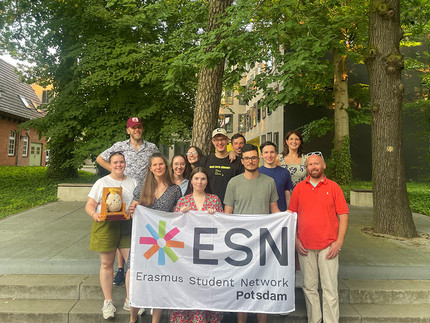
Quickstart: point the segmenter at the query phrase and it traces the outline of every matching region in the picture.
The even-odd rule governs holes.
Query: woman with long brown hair
[[[167,212],[173,212],[177,202],[182,195],[180,187],[172,182],[168,169],[168,163],[166,158],[160,153],[154,153],[150,158],[148,170],[142,190],[141,190],[138,204],[155,210],[159,210]],[[130,322],[137,322],[138,308],[130,307],[128,298],[124,305],[124,309],[130,309]],[[162,309],[157,309],[153,309],[152,323],[159,323],[162,315]],[[129,281],[130,271],[127,271],[127,280]]]
[[[185,195],[186,189],[187,191],[189,181],[188,178],[191,171],[191,167],[187,159],[183,154],[177,154],[172,157],[171,164],[171,178],[173,182],[181,188],[182,195]]]
[[[280,166],[287,169],[290,173],[292,182],[294,188],[297,183],[305,179],[307,175],[306,166],[305,167],[306,160],[306,156],[303,152],[303,139],[301,133],[297,130],[292,130],[287,133],[285,137],[284,148],[283,152],[279,153],[277,163]]]
[[[211,194],[208,179],[208,173],[206,169],[202,167],[195,167],[191,173],[189,187],[187,192],[191,192],[178,200],[175,211],[185,213],[191,210],[198,211],[206,211],[210,214],[217,212],[223,212],[221,201],[217,195]],[[220,323],[223,317],[221,312],[217,312],[204,310],[170,310],[170,323]]]

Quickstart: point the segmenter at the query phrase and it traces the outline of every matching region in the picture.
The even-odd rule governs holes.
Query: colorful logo
[[[181,231],[176,227],[166,233],[166,221],[159,221],[158,233],[150,224],[147,224],[146,227],[152,237],[140,237],[139,244],[149,244],[153,246],[143,254],[146,259],[151,258],[158,250],[158,265],[165,265],[165,254],[175,263],[178,259],[178,258],[171,248],[184,248],[184,242],[180,241],[176,241],[170,240],[174,237]]]

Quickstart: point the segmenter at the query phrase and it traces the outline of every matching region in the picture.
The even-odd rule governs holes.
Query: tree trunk
[[[402,151],[402,109],[403,87],[401,74],[404,64],[403,56],[400,54],[399,45],[402,35],[400,21],[399,0],[371,0],[370,6],[369,46],[366,61],[369,73],[372,120],[372,171],[375,231],[381,233],[404,237],[416,237],[417,234],[409,204],[406,186],[405,174]]]
[[[193,130],[191,144],[201,148],[204,153],[209,154],[211,147],[211,133],[217,126],[221,101],[222,89],[222,85],[225,61],[224,59],[213,67],[203,67],[199,74],[198,84],[196,96],[196,104],[193,123]],[[208,28],[208,33],[217,29],[219,25],[219,20],[225,12],[226,8],[231,4],[232,0],[211,0],[209,9]],[[218,36],[217,39],[210,49],[209,47],[206,51],[211,51],[213,47],[221,40]]]
[[[334,95],[335,105],[334,122],[335,126],[334,131],[334,149],[339,152],[342,148],[345,136],[349,136],[349,117],[347,111],[348,106],[349,102],[348,91],[348,76],[346,68],[346,63],[347,55],[341,55],[335,49],[334,54]]]

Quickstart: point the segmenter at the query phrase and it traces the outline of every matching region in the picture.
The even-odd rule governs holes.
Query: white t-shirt
[[[122,181],[117,181],[108,175],[104,177],[96,181],[96,182],[91,189],[88,197],[94,199],[98,204],[96,210],[98,214],[101,210],[101,201],[103,193],[103,187],[122,187],[122,194],[123,202],[126,203],[126,209],[127,211],[130,205],[133,200],[133,192],[137,184],[136,179],[129,177]]]

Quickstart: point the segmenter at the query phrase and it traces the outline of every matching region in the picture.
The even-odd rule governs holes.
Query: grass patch
[[[26,210],[33,207],[52,202],[57,200],[57,187],[58,183],[46,177],[46,167],[6,166],[0,166],[0,197],[0,218]],[[94,183],[99,177],[96,175],[83,171],[79,171],[79,177],[67,182],[80,183]]]
[[[407,184],[407,188],[411,210],[414,212],[430,216],[430,183],[409,182]],[[346,199],[349,204],[350,190],[355,189],[372,189],[372,183],[369,181],[352,181],[351,184],[345,185],[341,185],[343,191]]]

